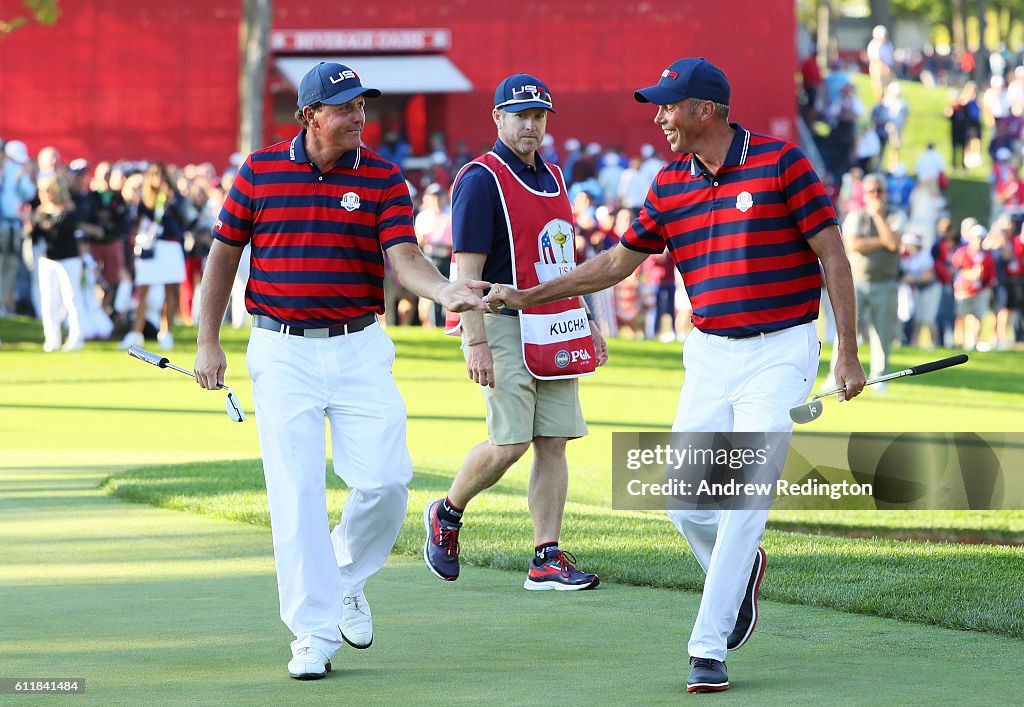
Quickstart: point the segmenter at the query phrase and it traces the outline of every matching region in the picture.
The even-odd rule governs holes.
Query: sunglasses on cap
[[[552,107],[552,101],[550,93],[542,89],[536,88],[523,88],[512,91],[512,98],[494,107],[497,108],[502,108],[509,105],[536,101],[544,104],[548,107]]]

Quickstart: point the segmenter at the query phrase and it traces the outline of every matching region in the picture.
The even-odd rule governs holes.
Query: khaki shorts
[[[486,418],[489,442],[494,445],[508,445],[529,442],[535,437],[556,437],[572,439],[585,436],[588,431],[580,406],[577,379],[540,381],[531,376],[523,361],[518,317],[504,315],[484,314],[485,330],[494,363],[496,384],[494,388],[482,386],[486,407]]]
[[[956,313],[958,317],[972,315],[979,319],[983,319],[991,309],[991,289],[985,288],[975,295],[956,299]]]

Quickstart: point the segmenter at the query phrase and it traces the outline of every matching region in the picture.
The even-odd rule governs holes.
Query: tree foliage
[[[993,49],[996,42],[1009,42],[1014,36],[1018,42],[1024,34],[1024,3],[1020,0],[860,0],[864,8],[876,11],[883,9],[894,19],[910,19],[922,21],[933,30],[944,28],[943,35],[952,37],[955,44],[959,43],[956,38],[969,23],[964,41],[974,47],[977,43],[976,25],[981,24],[978,12],[984,12],[989,28],[986,32],[986,46]],[[844,4],[841,0],[796,0],[797,17],[802,24],[810,28],[816,28],[819,16],[819,8],[826,5],[830,6],[834,16]],[[872,15],[872,21],[880,21]]]
[[[59,0],[22,0],[23,13],[10,18],[0,18],[0,40],[19,28],[33,22],[51,26],[55,24],[61,15]]]

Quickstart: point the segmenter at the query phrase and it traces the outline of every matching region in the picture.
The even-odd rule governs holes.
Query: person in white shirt
[[[894,49],[889,39],[886,27],[879,25],[873,28],[872,37],[866,48],[868,63],[869,74],[871,78],[875,103],[880,102],[888,86],[893,78]]]
[[[659,158],[654,147],[649,144],[644,144],[641,149],[641,153],[643,160],[640,166],[640,173],[648,186],[655,178],[660,171],[665,165],[665,161]]]
[[[906,343],[912,346],[917,346],[921,327],[927,328],[930,334],[930,349],[942,343],[936,323],[942,288],[935,275],[934,260],[930,250],[924,247],[924,242],[921,234],[909,229],[902,235],[900,264],[901,274],[900,297],[902,305],[906,301],[910,306],[900,313],[900,320],[909,324],[909,332],[905,339]]]
[[[917,161],[915,168],[915,172],[919,182],[930,180],[940,181],[940,175],[947,173],[947,167],[945,159],[936,149],[934,143],[929,143],[925,151],[920,156]]]
[[[909,108],[907,102],[902,94],[902,90],[899,83],[894,82],[888,85],[883,103],[887,114],[885,126],[888,139],[888,145],[892,150],[892,159],[897,162],[900,157],[900,151],[902,144],[902,136],[909,114]]]
[[[1014,71],[1014,77],[1007,87],[1007,96],[1010,106],[1010,110],[1016,114],[1024,114],[1024,65],[1020,65]]]
[[[629,166],[621,173],[618,191],[618,198],[622,207],[630,209],[636,218],[644,203],[651,180],[646,180],[645,175],[641,173],[641,161],[639,157],[630,158]]]
[[[993,127],[998,120],[1010,115],[1010,102],[1004,77],[1000,75],[993,75],[990,80],[990,85],[983,95],[982,101],[986,125]]]

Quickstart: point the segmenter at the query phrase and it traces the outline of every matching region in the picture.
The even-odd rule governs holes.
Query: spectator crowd
[[[972,350],[1010,349],[1023,338],[1021,309],[1024,296],[1024,56],[1000,49],[991,53],[988,86],[981,94],[974,80],[981,73],[969,58],[961,62],[927,47],[922,56],[894,49],[886,28],[878,25],[861,55],[846,63],[836,55],[824,74],[812,52],[806,51],[801,66],[800,116],[808,127],[817,164],[838,212],[857,287],[862,341],[872,343],[872,376],[888,371],[888,354],[893,345],[939,346]],[[948,87],[951,96],[944,112],[949,128],[948,153],[932,143],[912,162],[907,159],[904,137],[916,121],[903,94],[909,80]],[[985,153],[992,164],[988,200],[956,204],[956,212],[970,214],[956,223],[950,216],[950,179],[963,170],[977,170],[986,162]],[[871,107],[861,99],[849,72],[865,69],[871,85]],[[827,335],[832,335],[827,299],[823,307]]]
[[[177,168],[160,163],[102,162],[91,164],[81,158],[65,163],[57,147],[46,146],[32,159],[23,141],[11,140],[4,143],[0,205],[0,315],[25,314],[42,320],[45,352],[81,350],[87,340],[121,338],[124,347],[155,337],[163,350],[173,348],[172,323],[192,324],[196,315],[203,262],[211,241],[210,231],[238,164],[220,174],[210,163]]]
[[[909,69],[883,27],[876,27],[862,57],[873,90],[870,110],[858,96],[847,67],[837,60],[824,75],[811,53],[801,63],[800,114],[814,136],[807,147],[838,211],[856,279],[863,340],[872,344],[872,376],[887,370],[890,347],[902,344],[980,349],[1013,347],[1022,336],[1024,293],[1024,66],[1007,60],[981,95],[970,79],[955,87],[949,107],[952,165],[934,144],[908,165],[903,137],[914,121],[899,80]],[[24,143],[14,138],[4,143],[0,187],[0,317],[18,313],[41,319],[45,351],[78,350],[90,339],[117,339],[125,348],[153,339],[162,350],[173,348],[172,324],[192,325],[202,305],[199,286],[214,224],[242,157],[236,153],[222,170],[209,163],[176,166],[159,163],[64,161],[57,147],[44,147],[33,159]],[[649,187],[665,161],[649,143],[636,154],[570,138],[559,144],[549,133],[539,154],[562,169],[572,202],[578,263],[614,245],[643,207]],[[690,329],[690,304],[670,256],[652,256],[620,285],[587,298],[604,335],[682,341]],[[451,261],[450,189],[459,169],[474,156],[461,142],[450,155],[442,135],[433,136],[429,159],[412,159],[399,128],[388,128],[377,151],[406,168],[416,209],[415,232],[425,255],[446,275]],[[985,146],[992,162],[989,203],[970,205],[977,213],[954,224],[947,199],[950,176],[956,170],[980,166]],[[419,301],[389,273],[385,279],[388,324],[443,327],[444,313],[429,300]],[[244,297],[248,258],[245,253],[227,314],[236,328],[246,323]],[[949,81],[953,75],[921,61],[918,75],[925,81]],[[826,336],[832,336],[830,309],[823,292],[823,317]]]

